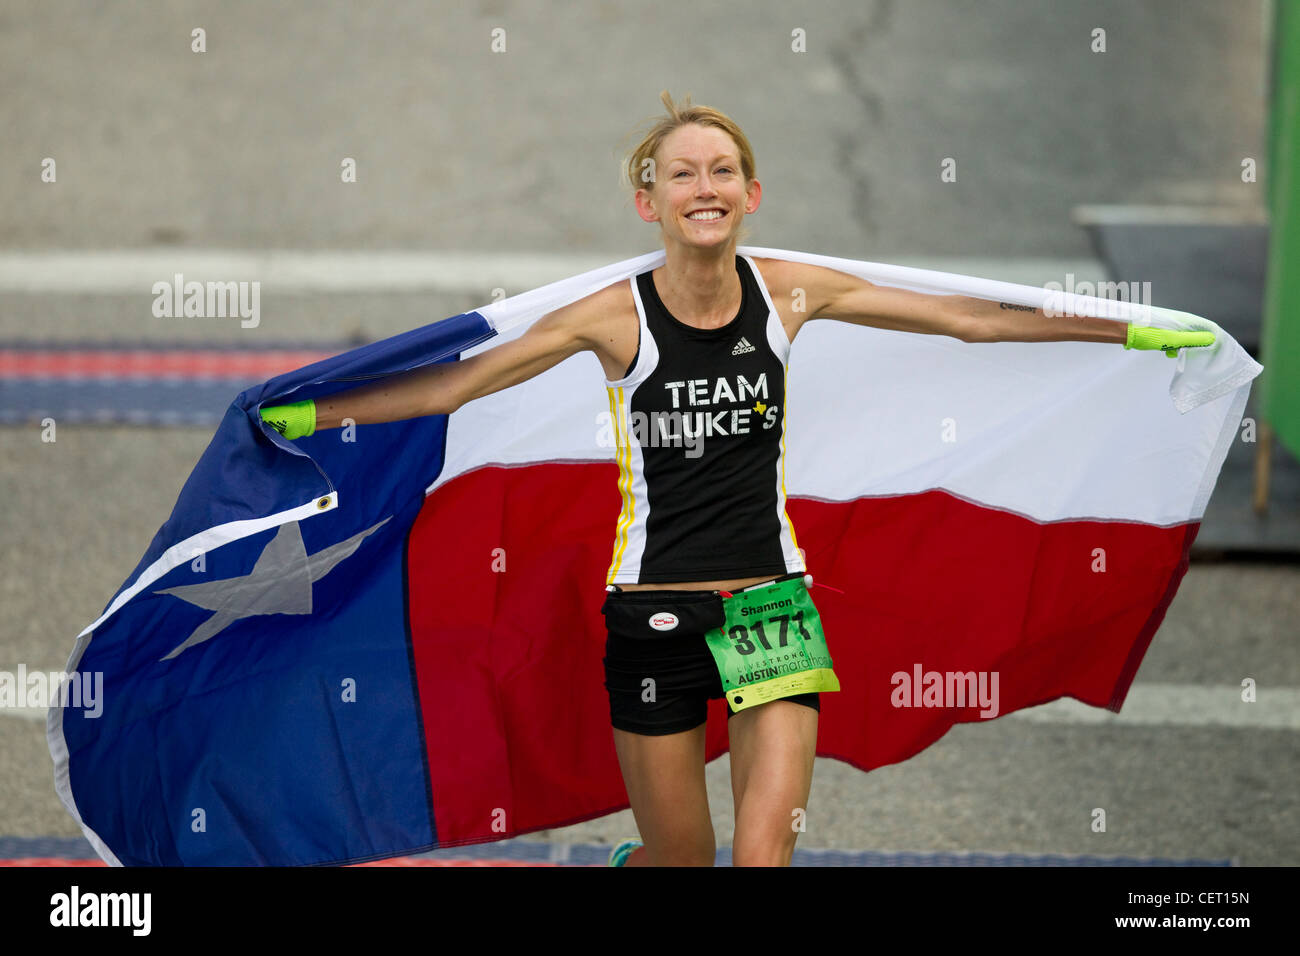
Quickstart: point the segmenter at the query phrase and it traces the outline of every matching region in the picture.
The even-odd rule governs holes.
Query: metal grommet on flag
[[[325,496],[317,500],[317,506],[319,510],[326,510],[332,505],[332,496]]]

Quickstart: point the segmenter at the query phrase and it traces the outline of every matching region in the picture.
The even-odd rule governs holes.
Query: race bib
[[[776,699],[806,693],[840,691],[840,684],[836,677],[817,611],[802,576],[739,592],[723,599],[725,618],[723,626],[707,632],[705,636],[721,677],[724,695],[736,712]]]

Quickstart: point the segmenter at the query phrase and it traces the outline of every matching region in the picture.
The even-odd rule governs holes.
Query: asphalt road
[[[618,180],[618,160],[632,130],[657,112],[663,87],[732,113],[753,141],[766,198],[750,225],[751,243],[885,261],[916,256],[1087,259],[1091,249],[1068,215],[1076,203],[1259,203],[1262,184],[1240,181],[1242,158],[1264,159],[1264,5],[1257,1],[976,2],[666,3],[82,3],[9,1],[0,14],[0,253],[132,249],[466,250],[481,254],[561,251],[611,261],[655,247],[656,231],[638,220]],[[1251,676],[1271,719],[1233,726],[1171,713],[1168,723],[1040,723],[1012,716],[959,728],[912,760],[865,774],[833,760],[818,760],[803,847],[1050,853],[1228,859],[1247,865],[1300,863],[1300,805],[1295,713],[1300,566],[1280,564],[1193,564],[1139,672],[1136,685],[1217,688],[1230,697]],[[61,670],[74,640],[134,567],[211,435],[210,429],[62,426],[52,444],[34,427],[0,427],[0,667]],[[0,336],[5,342],[295,340],[385,336],[488,301],[489,288],[457,295],[266,294],[275,305],[260,328],[239,333],[154,320],[148,293],[0,293]],[[0,714],[0,836],[79,835],[55,796],[42,721]],[[636,831],[627,811],[535,839],[612,842]],[[726,757],[709,766],[709,795],[720,846],[731,841],[731,800]],[[1108,808],[1108,832],[1090,831],[1092,808]],[[356,159],[358,182],[340,182],[340,162]],[[955,158],[957,182],[940,182],[940,163]],[[1090,52],[1092,29],[1106,30],[1106,53]],[[190,52],[194,28],[206,30],[207,53]],[[56,160],[57,182],[40,182],[44,158]],[[491,52],[492,29],[505,29],[506,52]],[[791,51],[794,30],[805,31],[807,53]]]

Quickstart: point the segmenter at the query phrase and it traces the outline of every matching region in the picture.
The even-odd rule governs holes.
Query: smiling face
[[[737,146],[727,133],[715,127],[691,123],[678,128],[664,138],[656,156],[656,178],[652,189],[640,188],[636,194],[637,210],[645,222],[661,222],[666,241],[676,241],[688,246],[703,247],[723,246],[735,240],[744,216],[757,210],[761,196],[761,186],[756,179],[745,182]]]

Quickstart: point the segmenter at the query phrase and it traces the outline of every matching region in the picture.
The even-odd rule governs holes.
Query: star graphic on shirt
[[[160,661],[172,659],[187,649],[210,639],[239,619],[255,615],[280,614],[310,614],[312,610],[312,585],[353,553],[367,537],[389,520],[391,516],[356,535],[312,554],[307,555],[297,520],[282,524],[276,534],[266,545],[248,575],[163,589],[153,593],[173,595],[189,603],[215,612]]]
[[[767,407],[765,404],[757,400],[753,410],[760,415],[764,413]]]

